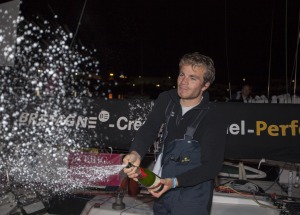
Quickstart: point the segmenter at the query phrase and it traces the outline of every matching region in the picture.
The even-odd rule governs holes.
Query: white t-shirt
[[[194,107],[200,104],[203,98],[203,96],[200,101],[200,102],[195,105],[191,106],[187,106],[189,107],[181,105],[182,109],[182,116],[187,112],[193,108]]]

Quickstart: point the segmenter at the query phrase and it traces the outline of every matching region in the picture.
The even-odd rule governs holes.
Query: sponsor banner
[[[226,158],[243,159],[259,159],[263,158],[272,160],[292,162],[300,162],[300,113],[299,111],[300,105],[296,104],[258,104],[236,103],[218,103],[218,110],[224,112],[228,121],[228,128],[227,130],[228,138],[225,156]]]
[[[13,140],[17,144],[29,138],[34,138],[45,142],[49,141],[56,144],[62,145],[75,142],[83,147],[110,147],[120,149],[128,149],[136,131],[140,128],[145,121],[153,105],[153,100],[108,100],[80,98],[70,99],[66,99],[59,101],[53,98],[48,98],[24,104],[19,101],[14,103],[17,111],[9,108],[10,117],[7,117],[7,113],[2,115],[11,120],[5,120],[0,126],[5,127],[3,139],[7,139],[7,134],[14,137]],[[224,116],[221,120],[225,120],[228,122],[227,133],[228,136],[225,157],[229,159],[258,159],[262,158],[280,161],[296,162],[300,162],[300,105],[296,104],[267,104],[218,102],[216,111],[218,111]],[[18,131],[18,134],[20,130],[25,131],[30,133],[30,135],[22,135],[22,140],[18,139],[19,135],[14,135],[14,131]]]

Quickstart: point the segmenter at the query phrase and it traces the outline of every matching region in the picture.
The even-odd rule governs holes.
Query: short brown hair
[[[183,56],[180,60],[179,64],[179,68],[180,68],[184,65],[190,65],[194,68],[195,67],[204,66],[206,70],[204,74],[204,83],[210,82],[208,83],[212,84],[215,79],[215,69],[213,60],[209,57],[204,55],[199,54],[198,52],[193,52],[195,53],[188,53]]]

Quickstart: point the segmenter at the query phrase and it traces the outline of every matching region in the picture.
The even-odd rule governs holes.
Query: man
[[[252,89],[251,85],[247,84],[244,84],[242,87],[241,91],[236,92],[232,97],[232,100],[230,101],[241,102],[247,103],[252,99],[251,96]]]
[[[213,186],[213,181],[222,167],[224,155],[226,132],[226,126],[224,116],[220,111],[216,111],[216,104],[209,103],[209,96],[206,91],[213,82],[215,78],[215,70],[213,61],[208,57],[200,54],[196,53],[187,54],[182,57],[179,64],[179,73],[177,83],[177,90],[175,89],[164,92],[159,95],[152,110],[149,114],[145,123],[137,132],[130,149],[130,153],[125,156],[123,160],[124,164],[130,162],[136,166],[139,166],[148,149],[155,140],[162,124],[165,124],[163,134],[163,148],[161,164],[161,182],[165,185],[160,192],[156,193],[149,189],[149,192],[157,199],[154,204],[153,210],[156,215],[161,214],[181,215],[185,214],[194,215],[205,215],[209,213],[209,208],[211,205]],[[136,167],[132,167],[123,169],[129,178],[137,178]]]

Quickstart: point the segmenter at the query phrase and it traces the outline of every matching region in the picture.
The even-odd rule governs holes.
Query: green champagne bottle
[[[138,182],[143,186],[154,191],[155,192],[159,192],[163,189],[164,185],[164,184],[161,183],[161,178],[154,173],[150,170],[146,168],[138,167],[137,168],[138,178]],[[131,163],[129,162],[127,166],[124,168],[136,167]]]

